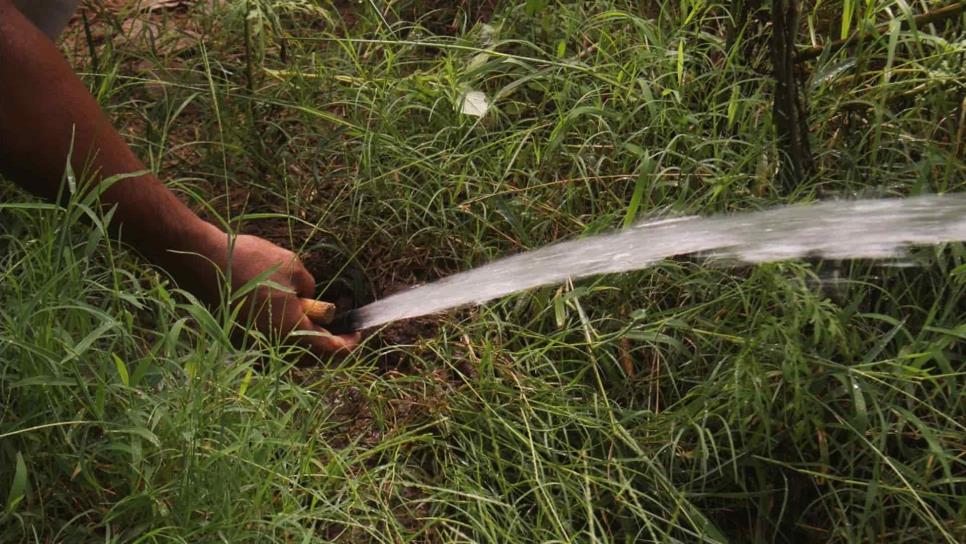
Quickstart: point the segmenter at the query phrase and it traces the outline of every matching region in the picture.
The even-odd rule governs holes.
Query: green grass
[[[231,346],[224,312],[206,310],[115,242],[81,199],[61,208],[40,204],[4,184],[0,233],[0,542],[961,542],[966,540],[966,304],[966,248],[961,244],[913,250],[904,268],[876,262],[792,262],[730,269],[682,258],[634,273],[535,290],[377,335],[346,361],[296,370],[287,349],[254,337],[245,349]],[[345,10],[266,0],[157,18],[157,31],[102,21],[94,25],[97,67],[78,27],[63,45],[93,91],[150,166],[199,209],[299,250],[321,283],[368,299],[546,243],[615,228],[639,218],[749,210],[824,198],[966,191],[964,27],[896,31],[809,64],[810,125],[819,172],[790,195],[778,189],[770,96],[766,29],[751,26],[728,44],[729,2],[500,2],[488,29],[450,11],[430,13],[413,1],[361,3]],[[843,29],[900,16],[893,1],[848,2],[854,13],[807,5],[803,33],[835,39]],[[482,120],[457,113],[466,89],[485,90],[495,105]]]

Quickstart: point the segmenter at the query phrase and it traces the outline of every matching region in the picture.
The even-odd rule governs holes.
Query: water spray
[[[831,201],[807,205],[791,205],[770,210],[704,217],[691,217],[643,222],[620,231],[554,244],[506,258],[421,286],[414,287],[357,309],[338,314],[334,305],[307,300],[305,306],[311,317],[334,332],[347,332],[371,328],[400,320],[431,314],[466,305],[479,304],[519,291],[600,274],[632,271],[649,267],[668,257],[696,254],[748,263],[762,263],[806,257],[837,259],[897,257],[905,247],[966,241],[966,193],[896,199]]]

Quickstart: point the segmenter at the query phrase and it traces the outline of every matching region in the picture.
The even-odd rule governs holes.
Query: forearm
[[[171,251],[196,251],[218,230],[205,223],[150,173],[113,128],[101,109],[52,43],[16,10],[8,0],[0,0],[0,172],[33,193],[54,199],[60,191],[68,158],[78,180],[90,188],[113,176],[141,173],[136,177],[123,179],[110,186],[100,197],[104,207],[116,207],[112,228],[148,258],[163,265],[176,260]]]

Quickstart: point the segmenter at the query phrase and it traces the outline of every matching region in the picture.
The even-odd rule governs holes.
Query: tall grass
[[[79,198],[62,208],[39,204],[5,186],[0,216],[0,395],[0,541],[215,542],[962,542],[966,537],[966,458],[963,351],[966,328],[966,251],[961,243],[914,250],[902,262],[794,262],[734,269],[678,258],[647,270],[526,292],[477,308],[385,331],[347,360],[296,370],[285,348],[257,339],[244,349],[230,344],[228,316],[202,307],[106,236],[103,221]],[[807,200],[966,190],[961,127],[964,87],[962,20],[953,28],[900,29],[821,58],[806,69],[818,172],[789,195],[779,190],[771,111],[765,28],[750,25],[729,45],[730,2],[503,2],[488,27],[474,23],[447,4],[415,21],[409,15],[432,2],[373,3],[341,11],[330,5],[259,1],[158,21],[154,32],[101,22],[98,71],[83,76],[147,161],[200,209],[301,251],[322,284],[364,300],[559,239],[620,227],[637,218],[747,210]],[[850,2],[852,15],[819,4],[804,20],[830,40],[846,27],[900,16],[892,2]],[[486,92],[494,105],[483,119],[459,114],[460,97],[469,89]]]

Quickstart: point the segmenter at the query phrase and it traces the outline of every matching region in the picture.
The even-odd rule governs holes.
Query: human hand
[[[300,298],[314,298],[316,285],[313,277],[294,253],[257,236],[241,235],[235,238],[230,261],[230,272],[233,289],[238,289],[267,271],[272,270],[266,279],[274,285],[258,285],[252,293],[245,296],[240,316],[251,316],[258,329],[267,334],[312,333],[298,335],[297,340],[316,353],[332,353],[344,355],[358,344],[360,337],[359,333],[340,335],[333,335],[310,319],[306,314]]]
[[[223,277],[230,280],[233,292],[237,292],[252,281],[267,273],[261,280],[261,284],[241,297],[239,317],[250,320],[262,333],[281,338],[295,332],[293,339],[317,354],[330,353],[344,355],[359,344],[360,334],[333,335],[310,319],[305,313],[300,298],[314,298],[315,280],[294,253],[257,236],[241,235],[235,237],[231,246],[228,235],[211,226],[202,238],[199,253],[220,269]],[[199,281],[193,281],[189,288],[206,301],[215,302],[220,298],[219,281],[206,273]],[[193,264],[203,266],[196,257]],[[193,273],[194,278],[201,277]]]

